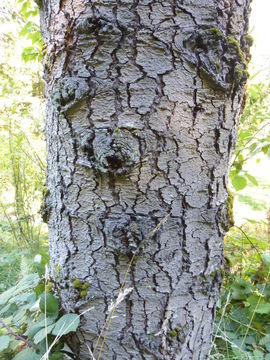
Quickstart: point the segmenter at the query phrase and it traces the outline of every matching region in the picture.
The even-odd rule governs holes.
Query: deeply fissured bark
[[[130,261],[135,254],[125,285],[127,295],[115,311],[101,357],[103,359],[205,359],[210,350],[215,309],[220,287],[223,259],[223,237],[229,222],[225,205],[227,196],[227,178],[230,157],[234,147],[237,123],[243,100],[243,87],[247,77],[246,64],[248,60],[249,42],[246,36],[249,0],[216,1],[212,0],[153,1],[109,0],[44,0],[40,10],[43,35],[47,48],[44,64],[47,87],[47,112],[46,129],[48,156],[47,195],[45,216],[49,219],[50,239],[50,270],[57,282],[62,306],[67,311],[81,312],[93,305],[94,309],[83,316],[81,326],[73,340],[73,347],[78,359],[90,359],[88,346],[93,353],[97,338],[109,319],[111,302],[115,301]],[[166,221],[152,237],[148,235],[165,217]],[[93,355],[98,358],[100,343]]]

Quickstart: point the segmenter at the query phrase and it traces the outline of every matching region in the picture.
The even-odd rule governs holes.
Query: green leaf
[[[260,296],[255,293],[252,294],[252,295],[248,297],[247,301],[246,301],[249,306],[249,310],[252,312],[253,312],[261,298]]]
[[[24,292],[26,293],[19,294],[15,296],[12,298],[12,302],[17,304],[19,306],[27,302],[30,298],[32,294],[32,292]],[[30,302],[33,303],[33,301]]]
[[[37,298],[45,291],[45,285],[46,284],[42,283],[38,285],[34,288],[35,293]]]
[[[26,331],[24,335],[30,338],[33,338],[38,331],[45,327],[45,319],[44,314],[43,314],[39,316],[38,320],[41,320],[35,323]],[[52,325],[54,322],[55,324],[55,317],[51,318],[52,317],[48,317],[46,320],[47,326]]]
[[[253,185],[258,186],[258,183],[255,177],[249,174],[246,174],[246,176]]]
[[[79,325],[80,321],[80,317],[76,314],[66,314],[60,318],[57,322],[54,329],[53,330],[52,334],[54,335],[58,335],[60,336],[68,334],[68,333],[76,331]]]
[[[30,46],[25,48],[24,47],[22,54],[22,60],[25,62],[29,62],[37,60],[39,56],[39,50],[36,48],[32,46]]]
[[[243,131],[239,133],[238,137],[242,140],[244,140],[248,138],[252,137],[253,134],[249,131],[247,130],[243,130]]]
[[[264,304],[259,304],[255,310],[254,311],[259,314],[270,314],[270,303],[266,303]]]
[[[250,335],[246,337],[245,344],[251,345],[255,343],[256,343],[256,338],[254,336]]]
[[[238,171],[234,170],[232,170],[232,167],[229,174],[230,179],[233,179],[238,173]],[[233,164],[232,166],[234,166]]]
[[[32,33],[30,37],[29,35],[29,37],[31,40],[33,44],[37,44],[41,42],[41,35],[40,31],[35,31],[37,32]]]
[[[264,360],[264,356],[262,352],[256,349],[256,350],[253,351],[254,359],[255,360]]]
[[[48,254],[44,252],[40,252],[40,254],[42,257],[41,263],[44,265],[48,264],[49,262],[49,256]]]
[[[15,296],[30,289],[32,289],[37,285],[39,281],[39,277],[38,274],[30,274],[22,279],[17,285],[11,288],[0,295],[0,306],[6,304],[11,298],[12,303],[14,298],[15,300]]]
[[[267,335],[260,339],[259,344],[263,346],[268,345],[266,344],[270,344],[270,334],[267,334]]]
[[[40,297],[40,302],[39,307],[42,313],[46,314],[49,317],[57,317],[59,312],[59,303],[58,301],[52,294],[48,293],[43,293]]]
[[[7,304],[7,305],[3,307],[0,311],[1,318],[2,317],[4,316],[2,315],[6,315],[5,314],[9,309],[11,306],[11,304]],[[1,324],[0,327],[1,329]]]
[[[251,290],[251,284],[243,279],[239,279],[239,280],[232,283],[232,299],[237,300],[245,300],[250,292]]]
[[[247,295],[238,289],[234,289],[236,290],[233,290],[232,295],[232,299],[237,300],[245,300],[247,296]]]
[[[252,143],[254,144],[251,144],[249,148],[250,152],[254,152],[256,149],[258,145],[257,143]]]
[[[31,21],[28,21],[21,30],[19,34],[21,36],[25,36],[32,32],[37,30],[37,28],[38,28],[36,24]]]
[[[65,359],[65,355],[64,354],[60,352],[55,352],[57,353],[52,353],[54,354],[50,355],[50,360],[63,360]]]
[[[13,287],[9,289],[0,295],[0,306],[6,304],[8,301],[12,296],[13,290],[16,288],[14,287]]]
[[[263,146],[261,149],[264,154],[267,155],[270,147],[270,144],[266,144],[268,145]]]
[[[247,184],[247,181],[245,177],[239,175],[235,176],[232,180],[232,184],[236,191],[237,191],[241,190],[245,188]]]
[[[263,295],[267,297],[270,297],[270,283],[268,286],[267,284],[264,288]]]
[[[13,323],[17,325],[18,324],[19,324],[24,320],[24,316],[26,315],[28,308],[28,306],[23,306],[19,307],[17,312],[14,315],[13,319]]]
[[[18,353],[13,359],[14,360],[40,360],[40,356],[35,353],[32,349],[25,349]]]
[[[38,331],[35,335],[33,339],[34,343],[36,344],[40,343],[43,339],[45,339],[47,334],[50,334],[55,326],[55,324],[54,324],[47,326],[47,328],[43,328]]]
[[[266,254],[263,254],[262,257],[263,262],[265,266],[269,266],[270,264],[270,255]]]
[[[241,163],[237,163],[239,162],[235,163],[235,166],[234,164],[237,174],[242,170],[243,166],[243,164]]]
[[[7,349],[11,340],[11,338],[9,336],[5,335],[4,336],[0,336],[0,352],[1,352],[6,349]]]
[[[40,323],[32,325],[27,331],[24,335],[32,339],[36,334],[39,331],[43,328],[44,328],[44,321],[42,324]]]

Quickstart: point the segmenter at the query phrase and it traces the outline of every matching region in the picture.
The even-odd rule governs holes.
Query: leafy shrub
[[[34,264],[36,272],[26,275],[15,285],[0,295],[0,359],[29,360],[35,360],[46,359],[45,354],[50,353],[50,360],[59,360],[64,359],[64,353],[72,353],[68,346],[64,342],[63,336],[68,334],[76,330],[79,324],[80,316],[76,314],[64,314],[61,308],[58,300],[51,291],[52,285],[44,280],[44,271],[49,259],[47,253],[43,253],[35,258],[41,262]]]
[[[226,254],[227,264],[230,263],[230,269],[227,269],[227,275],[223,284],[215,325],[214,347],[210,358],[216,359],[215,354],[219,354],[221,359],[250,359],[254,360],[261,359],[270,360],[270,354],[270,258],[266,224],[262,223],[253,224],[247,223],[245,228],[249,233],[247,234],[243,229],[235,228],[230,231],[226,240]]]
[[[247,161],[253,157],[257,156],[257,162],[260,162],[260,156],[263,154],[270,158],[270,135],[269,131],[270,125],[269,120],[270,116],[269,107],[269,95],[270,85],[266,85],[259,83],[261,84],[251,84],[248,90],[246,103],[244,111],[241,117],[238,129],[237,146],[230,173],[230,177],[232,185],[236,191],[244,189],[248,184],[252,184],[258,187],[258,182],[255,175],[251,174],[245,170],[244,166]]]
[[[223,284],[217,312],[213,347],[210,359],[261,360],[270,360],[270,262],[268,229],[269,225],[264,221],[257,222],[248,218],[247,223],[240,227],[234,226],[227,235],[225,241],[225,278]],[[246,187],[250,188],[260,185],[260,192],[265,195],[269,190],[269,185],[258,180],[257,174],[250,174],[246,169],[245,165],[250,159],[255,157],[258,164],[264,156],[270,157],[269,116],[269,95],[270,85],[260,84],[251,84],[248,89],[246,105],[240,120],[238,131],[237,146],[230,173],[231,184],[238,201],[247,205],[254,211],[267,211],[267,204],[263,196],[261,200],[253,198],[250,193],[246,194],[238,193]]]

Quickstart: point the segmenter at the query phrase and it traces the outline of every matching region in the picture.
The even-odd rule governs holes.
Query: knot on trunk
[[[97,132],[93,144],[93,148],[95,161],[94,166],[97,170],[103,173],[108,173],[116,175],[123,175],[130,171],[139,161],[140,156],[139,147],[139,141],[130,131],[121,129],[116,129],[111,136],[108,130],[101,130]]]
[[[96,84],[92,81],[88,81],[85,79],[77,77],[66,77],[55,81],[52,88],[52,92],[51,99],[53,104],[58,111],[62,113],[66,113],[69,109],[70,110],[78,103],[82,100],[88,97],[92,97],[96,90]]]
[[[236,90],[239,86],[243,86],[248,78],[247,65],[250,58],[249,50],[252,40],[247,36],[238,38],[227,34],[221,29],[217,27],[209,27],[211,28],[200,29],[191,33],[187,33],[184,41],[179,33],[176,37],[176,48],[182,52],[185,59],[199,68],[199,74],[203,81],[207,83],[209,87],[227,92],[233,89]]]
[[[108,244],[108,247],[114,251],[118,254],[127,255],[131,255],[142,250],[143,244],[143,240],[145,236],[142,230],[142,220],[131,217],[133,216],[125,215],[121,214],[121,216],[114,215],[110,216],[110,218],[106,220],[105,225],[105,231]]]
[[[84,34],[88,35],[93,34],[98,34],[99,36],[106,35],[116,35],[120,36],[122,31],[118,28],[116,23],[114,22],[109,18],[95,14],[96,15],[87,16],[83,17],[81,21],[78,23],[77,28],[79,34]]]

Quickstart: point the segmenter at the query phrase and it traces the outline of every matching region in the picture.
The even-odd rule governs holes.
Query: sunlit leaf
[[[236,191],[237,191],[241,190],[245,188],[247,184],[247,181],[245,177],[237,175],[238,176],[235,176],[232,180],[232,184]]]
[[[255,177],[247,173],[246,172],[246,176],[251,183],[256,186],[258,186],[258,183]]]

